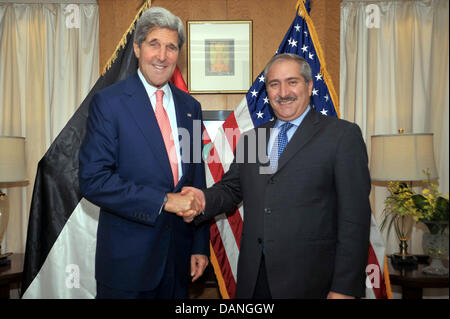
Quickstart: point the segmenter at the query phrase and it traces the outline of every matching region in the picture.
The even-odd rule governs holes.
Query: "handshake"
[[[205,207],[205,198],[203,192],[199,189],[192,187],[183,187],[181,193],[168,193],[167,196],[168,199],[164,207],[166,211],[174,213],[179,216],[183,217],[184,221],[188,223],[192,222],[194,218],[204,211]]]

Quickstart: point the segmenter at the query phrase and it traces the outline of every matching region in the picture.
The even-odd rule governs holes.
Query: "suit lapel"
[[[126,100],[127,107],[147,141],[154,155],[162,170],[169,180],[173,181],[173,177],[162,135],[154,112],[147,93],[137,73],[128,80],[125,91],[127,95],[127,102]]]
[[[279,159],[278,167],[277,172],[282,169],[285,164],[298,152],[303,148],[308,141],[318,132],[320,128],[319,121],[319,115],[312,107],[296,131],[284,150]]]
[[[181,142],[186,143],[186,141],[180,141],[180,154],[181,158],[178,160],[182,161],[182,168],[183,174],[178,184],[179,185],[183,185],[184,179],[187,174],[190,167],[190,162],[192,159],[192,153],[193,149],[192,140],[193,136],[192,119],[193,114],[189,113],[190,117],[188,115],[189,110],[186,109],[186,104],[183,99],[177,88],[171,83],[169,83],[174,101],[175,111],[176,111],[177,125],[179,132],[179,139],[181,137],[188,138],[185,136],[180,135],[180,128],[189,131],[189,152],[191,152],[187,162],[182,160],[184,156],[182,154],[183,151]]]
[[[262,150],[257,149],[256,159],[257,157],[258,163],[259,175],[264,179],[264,183],[272,174],[272,169],[270,165],[269,154],[270,150],[266,149],[268,144],[272,130],[275,124],[275,119],[257,128],[257,143],[258,147],[263,147]],[[259,142],[262,137],[260,137],[260,134],[265,134],[265,143],[262,144]]]

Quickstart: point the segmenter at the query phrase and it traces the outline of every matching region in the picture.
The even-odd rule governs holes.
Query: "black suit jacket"
[[[274,121],[243,134],[237,147],[235,159],[222,180],[209,189],[204,190],[206,201],[205,215],[197,217],[196,224],[222,212],[229,211],[243,200],[244,210],[244,220],[238,265],[236,298],[251,298],[254,291],[263,245],[270,288],[273,298],[325,298],[330,291],[356,296],[365,296],[365,270],[368,254],[371,209],[369,201],[370,185],[366,148],[359,127],[355,124],[335,118],[321,115],[311,109],[281,155],[277,171],[272,174],[263,174],[268,164],[266,148],[270,128],[274,126]],[[255,151],[266,156],[255,160]]]

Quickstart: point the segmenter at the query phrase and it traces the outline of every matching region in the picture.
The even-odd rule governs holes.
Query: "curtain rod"
[[[372,3],[389,2],[393,3],[416,2],[430,2],[433,0],[341,0],[341,3],[355,2],[366,3]]]
[[[97,4],[97,0],[0,0],[0,4],[5,3],[26,4],[43,4],[47,3],[62,4]]]

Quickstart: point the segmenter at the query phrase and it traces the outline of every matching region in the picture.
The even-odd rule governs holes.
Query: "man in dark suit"
[[[207,225],[200,227],[184,223],[183,219],[166,210],[188,210],[199,206],[197,199],[193,195],[182,196],[179,192],[183,186],[205,187],[204,165],[194,158],[201,158],[201,148],[197,148],[199,154],[195,154],[194,142],[201,146],[201,140],[194,141],[192,132],[196,121],[201,125],[201,106],[196,100],[169,83],[175,68],[179,52],[185,40],[184,28],[180,19],[165,9],[154,7],[144,13],[137,23],[134,41],[134,50],[139,62],[139,69],[134,75],[95,94],[90,107],[86,135],[80,151],[80,186],[83,196],[100,207],[97,237],[96,262],[97,298],[186,298],[189,275],[195,280],[202,274],[208,262],[209,246],[209,229]],[[183,135],[182,141],[178,141],[178,133]],[[191,133],[187,139],[182,131]]]
[[[370,182],[365,144],[358,126],[352,123],[317,113],[309,104],[313,85],[310,66],[303,58],[292,54],[281,54],[274,57],[266,67],[265,72],[267,94],[277,119],[244,134],[237,145],[235,160],[221,180],[210,188],[200,191],[190,187],[184,188],[182,193],[194,192],[202,203],[202,212],[194,222],[199,223],[220,213],[230,211],[243,200],[244,220],[238,264],[236,298],[350,298],[363,296],[365,291],[365,270],[368,254],[371,210],[369,202]],[[177,212],[189,222],[200,212]],[[254,154],[266,154],[267,158],[257,158]],[[254,142],[262,140],[261,145]],[[263,133],[267,138],[260,138]]]

